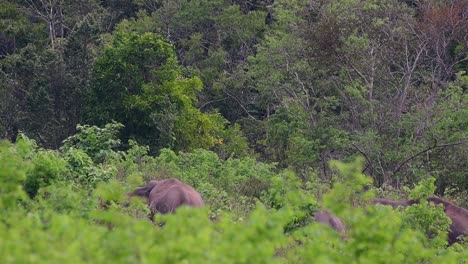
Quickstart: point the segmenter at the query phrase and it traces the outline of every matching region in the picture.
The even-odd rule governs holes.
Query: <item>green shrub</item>
[[[77,133],[69,137],[63,141],[64,143],[60,150],[67,152],[71,147],[82,151],[88,155],[94,162],[101,163],[117,154],[114,150],[120,145],[120,141],[117,136],[123,125],[119,123],[110,123],[101,128],[96,126],[82,125],[77,125]]]
[[[31,152],[31,146],[27,141],[21,140],[15,145],[14,145],[7,141],[0,141],[0,208],[3,210],[14,209],[20,199],[26,198],[26,196],[22,186],[26,178],[26,174],[31,163],[24,158]]]
[[[70,174],[69,179],[75,183],[80,185],[86,188],[94,188],[99,182],[103,182],[107,181],[117,174],[117,169],[114,165],[110,164],[95,164],[89,156],[82,150],[73,148],[69,148],[64,154],[64,158],[68,163],[68,169],[70,170]]]
[[[67,162],[63,158],[59,157],[58,153],[51,151],[42,150],[35,152],[31,162],[32,164],[31,168],[27,171],[27,178],[25,184],[25,190],[31,198],[35,197],[39,189],[49,185],[56,181],[60,181],[67,178],[68,174]]]

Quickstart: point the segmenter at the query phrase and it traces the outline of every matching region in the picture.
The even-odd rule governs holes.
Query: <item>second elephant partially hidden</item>
[[[346,231],[344,226],[341,220],[336,216],[332,215],[327,209],[320,211],[314,213],[314,217],[316,221],[324,224],[328,225],[343,235],[347,232]]]
[[[148,205],[151,211],[151,217],[156,213],[165,214],[172,213],[179,207],[183,205],[194,207],[200,207],[204,205],[204,202],[200,194],[192,187],[174,178],[159,181],[155,180],[150,181],[146,186],[138,188],[128,195],[133,196],[137,196],[146,197],[148,200]]]
[[[448,241],[450,245],[457,242],[461,242],[468,234],[468,210],[443,199],[436,197],[429,197],[427,201],[436,205],[442,205],[445,213],[451,222],[449,229],[448,237]],[[394,209],[400,206],[404,207],[419,203],[419,200],[398,200],[396,201],[383,198],[377,198],[370,201],[375,204],[380,204],[392,206]]]

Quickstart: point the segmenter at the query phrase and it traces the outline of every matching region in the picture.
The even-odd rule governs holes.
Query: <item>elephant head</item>
[[[153,180],[149,182],[148,183],[146,186],[138,188],[128,195],[133,196],[137,196],[144,197],[148,198],[151,191],[158,183],[160,181]]]

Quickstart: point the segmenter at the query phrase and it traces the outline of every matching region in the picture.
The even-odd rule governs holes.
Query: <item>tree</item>
[[[204,109],[220,109],[221,113],[231,121],[235,121],[239,117],[238,112],[242,115],[246,114],[244,109],[246,102],[241,94],[232,91],[225,80],[237,71],[238,67],[242,67],[248,57],[256,53],[256,46],[263,37],[266,27],[265,19],[267,15],[265,11],[266,1],[250,1],[246,4],[242,1],[235,2],[222,0],[165,1],[157,0],[138,0],[139,4],[151,13],[139,12],[137,19],[124,21],[117,26],[121,30],[133,32],[152,32],[160,34],[166,39],[174,44],[175,50],[181,64],[200,77],[205,85],[205,89],[199,93],[200,106]]]
[[[33,45],[28,45],[17,53],[6,57],[0,61],[0,89],[2,102],[0,106],[0,131],[4,137],[14,140],[20,130],[36,140],[41,145],[56,148],[60,145],[60,142],[75,130],[76,114],[75,108],[79,101],[75,96],[75,88],[72,81],[67,80],[66,68],[60,53],[55,50],[43,49]]]
[[[19,5],[5,1],[0,2],[0,59],[1,59],[8,55],[13,54],[18,50],[24,47],[29,43],[41,43],[47,36],[41,33],[45,25],[42,23],[33,23],[24,11]]]
[[[64,0],[37,0],[39,1],[31,0],[26,0],[27,3],[31,11],[38,17],[42,20],[47,23],[49,39],[51,48],[55,50],[56,46],[57,38],[62,38],[65,36],[65,32],[64,13],[63,14],[64,6]]]
[[[112,45],[105,48],[102,55],[98,58],[94,67],[91,86],[86,104],[85,121],[95,124],[102,125],[114,120],[125,125],[123,132],[124,143],[128,138],[135,138],[141,143],[149,145],[154,152],[164,147],[171,147],[175,150],[214,146],[217,141],[217,133],[222,130],[225,123],[224,119],[216,113],[204,114],[194,107],[196,103],[196,95],[203,87],[201,80],[197,77],[184,77],[177,61],[173,47],[159,37],[151,33],[140,34],[116,32],[113,38]]]

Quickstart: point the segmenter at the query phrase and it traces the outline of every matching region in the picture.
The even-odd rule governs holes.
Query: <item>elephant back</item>
[[[185,205],[193,207],[199,207],[205,205],[201,196],[195,189],[188,185],[182,182],[177,179],[168,179],[157,182],[159,183],[151,190],[148,199],[148,203],[151,210],[158,213],[165,214],[174,212],[176,208],[180,206]]]

